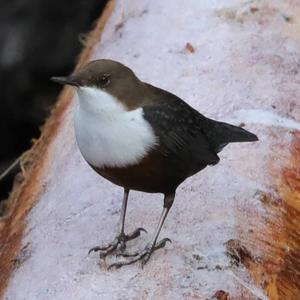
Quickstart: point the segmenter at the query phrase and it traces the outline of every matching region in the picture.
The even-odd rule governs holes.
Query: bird
[[[51,78],[54,82],[65,85],[70,85],[76,88],[78,99],[74,115],[75,136],[80,151],[83,157],[93,170],[109,181],[123,188],[123,198],[118,232],[115,238],[108,244],[91,248],[89,252],[99,251],[101,259],[116,252],[125,258],[112,264],[108,268],[118,268],[140,261],[143,267],[156,250],[164,247],[167,242],[171,242],[170,238],[158,239],[165,220],[173,204],[177,187],[186,179],[202,170],[208,166],[216,165],[220,159],[218,154],[228,143],[243,142],[253,142],[258,140],[256,135],[240,127],[211,119],[203,115],[179,97],[167,91],[140,80],[130,68],[119,62],[109,59],[98,59],[88,63],[68,76]],[[127,251],[126,243],[140,236],[145,229],[141,227],[129,234],[125,234],[125,218],[130,189],[148,193],[160,193],[164,195],[163,207],[161,215],[152,239],[142,250],[131,253]]]

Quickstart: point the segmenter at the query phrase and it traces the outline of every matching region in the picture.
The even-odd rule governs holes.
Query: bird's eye
[[[99,78],[99,82],[102,87],[106,87],[110,82],[110,74],[104,74]]]

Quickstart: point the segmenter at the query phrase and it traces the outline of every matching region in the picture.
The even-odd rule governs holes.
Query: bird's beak
[[[78,87],[80,87],[80,85],[75,79],[70,76],[71,77],[52,77],[49,79],[57,83],[65,85],[70,85]]]

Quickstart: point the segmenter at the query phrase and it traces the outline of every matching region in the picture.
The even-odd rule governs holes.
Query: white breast
[[[143,111],[141,108],[131,111],[126,111],[124,107],[113,97],[104,91],[88,87],[82,87],[78,90],[79,104],[75,113],[75,133],[77,142],[80,150],[84,158],[92,165],[98,167],[122,167],[138,163],[156,144],[156,138],[151,126],[143,117]]]

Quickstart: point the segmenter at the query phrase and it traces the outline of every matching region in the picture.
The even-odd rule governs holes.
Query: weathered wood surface
[[[300,107],[299,103],[300,29],[300,4],[296,1],[253,1],[209,0],[172,1],[120,0],[111,1],[89,41],[80,63],[97,58],[110,58],[118,60],[131,67],[140,78],[177,94],[207,116],[245,126],[259,136],[259,143],[230,145],[221,153],[221,162],[186,181],[178,190],[177,199],[166,222],[162,235],[172,238],[173,243],[155,254],[143,270],[134,265],[115,271],[107,271],[103,262],[99,264],[97,255],[86,256],[89,248],[113,237],[121,204],[121,189],[100,178],[84,162],[75,144],[72,122],[72,111],[76,102],[70,89],[64,89],[57,106],[44,128],[42,136],[24,160],[24,180],[11,194],[10,215],[1,220],[0,285],[4,299],[203,299],[226,299],[226,293],[233,299],[300,299]],[[140,225],[152,232],[158,219],[162,203],[160,195],[151,195],[134,192],[130,197],[127,224],[128,231]],[[144,235],[130,245],[141,249],[149,237]]]

